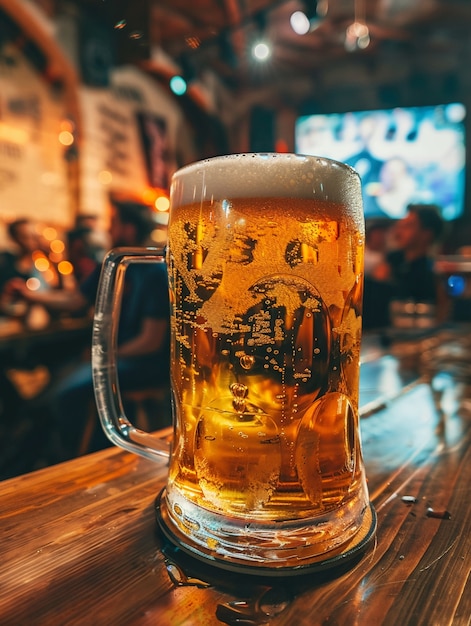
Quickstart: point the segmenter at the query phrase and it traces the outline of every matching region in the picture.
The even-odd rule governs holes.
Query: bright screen
[[[408,203],[433,203],[439,205],[446,220],[453,220],[462,214],[464,206],[465,168],[465,106],[457,103],[443,105],[401,108],[371,111],[308,115],[298,118],[295,129],[296,153],[323,156],[347,163],[356,169],[362,180],[365,217],[380,217],[400,218],[405,214]]]

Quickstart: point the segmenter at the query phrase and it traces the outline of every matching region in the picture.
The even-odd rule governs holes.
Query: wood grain
[[[362,421],[363,450],[370,494],[378,516],[377,540],[362,560],[348,571],[323,580],[312,576],[280,581],[231,574],[183,560],[182,574],[197,579],[177,586],[166,568],[172,553],[163,554],[154,519],[154,498],[166,482],[166,461],[152,462],[114,448],[0,483],[0,555],[0,622],[1,626],[36,625],[210,626],[225,623],[326,626],[364,625],[459,626],[471,624],[471,418],[468,381],[447,370],[445,391],[441,395],[445,411],[437,411],[436,396],[417,374],[416,384]],[[401,358],[392,352],[398,366],[402,368]],[[439,517],[429,517],[432,508]]]

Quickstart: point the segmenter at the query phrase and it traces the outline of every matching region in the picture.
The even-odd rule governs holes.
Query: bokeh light
[[[26,282],[26,286],[29,290],[34,291],[35,291],[39,290],[41,286],[41,282],[38,278],[32,277],[33,278],[29,278]]]
[[[58,263],[58,272],[62,275],[68,275],[72,274],[73,270],[73,264],[66,260],[64,260]]]
[[[50,247],[53,252],[60,254],[60,253],[64,252],[65,246],[64,242],[58,239],[54,240],[50,242]]]

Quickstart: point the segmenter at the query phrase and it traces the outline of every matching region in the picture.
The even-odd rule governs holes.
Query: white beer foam
[[[173,207],[211,200],[222,200],[226,198],[267,197],[317,198],[335,203],[347,204],[361,210],[361,206],[354,206],[361,201],[359,176],[350,166],[322,157],[280,153],[244,153],[211,158],[185,166],[174,174],[172,182]]]

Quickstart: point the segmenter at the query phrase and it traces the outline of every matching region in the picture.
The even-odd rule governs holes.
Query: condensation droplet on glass
[[[244,398],[247,396],[248,392],[248,388],[247,386],[240,383],[232,383],[230,386],[230,390],[232,394],[235,398]]]
[[[182,509],[181,508],[178,504],[175,504],[173,508],[174,508],[174,511],[177,516],[181,516],[183,513]]]
[[[250,355],[242,355],[240,359],[240,363],[243,369],[247,370],[251,369],[255,362],[255,357],[254,357]]]
[[[182,571],[178,566],[173,563],[167,563],[166,566],[167,571],[172,582],[176,585],[183,585],[185,581],[186,577]]]

